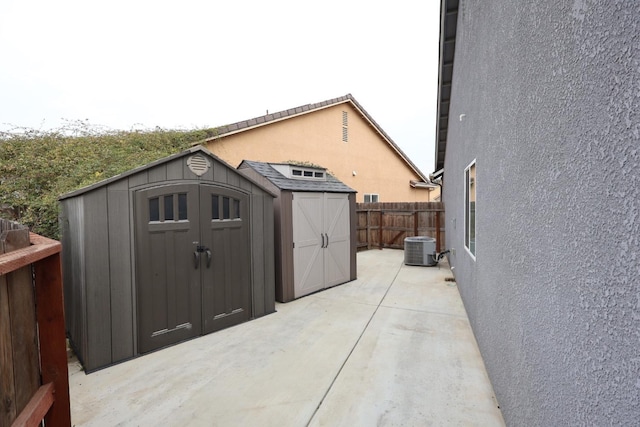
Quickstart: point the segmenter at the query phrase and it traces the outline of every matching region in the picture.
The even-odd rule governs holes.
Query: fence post
[[[65,329],[64,325],[63,296],[61,273],[61,260],[59,252],[35,263],[34,269],[37,310],[37,317],[40,334],[40,345],[42,380],[44,384],[53,382],[55,390],[55,400],[50,410],[45,417],[45,425],[58,426],[70,426],[70,410]]]
[[[384,212],[380,210],[379,234],[379,249],[382,250],[384,245],[383,244],[383,218]]]
[[[413,234],[414,236],[418,236],[418,227],[419,215],[418,211],[414,211],[414,227]]]
[[[371,240],[372,236],[370,235],[371,231],[371,210],[367,210],[366,225],[367,250],[371,249]]]

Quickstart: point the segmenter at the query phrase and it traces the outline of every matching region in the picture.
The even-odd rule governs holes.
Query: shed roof
[[[312,104],[308,104],[282,111],[261,116],[227,125],[221,126],[216,129],[217,134],[198,143],[213,141],[224,136],[228,136],[248,130],[309,113],[344,103],[350,103],[382,138],[400,157],[407,165],[411,169],[426,183],[430,182],[426,175],[419,169],[361,105],[356,100],[351,94]]]
[[[290,178],[286,177],[268,163],[253,161],[243,160],[239,167],[241,168],[245,165],[250,167],[258,173],[266,178],[277,187],[283,190],[306,192],[321,192],[344,193],[355,193],[357,192],[330,174],[326,172],[326,180],[318,181],[314,180]]]
[[[58,200],[62,200],[78,196],[98,188],[105,186],[122,179],[150,169],[154,167],[171,161],[183,157],[197,153],[207,156],[219,162],[231,170],[236,172],[236,169],[218,157],[202,146],[198,145],[183,151],[157,160],[142,166],[130,170],[68,193],[61,195]],[[275,197],[274,193],[259,183],[244,175],[239,175],[248,180],[253,184]]]

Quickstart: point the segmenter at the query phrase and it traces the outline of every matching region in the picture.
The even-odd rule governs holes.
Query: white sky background
[[[299,0],[249,0],[203,1],[114,0],[97,2],[85,0],[0,0],[0,131],[18,127],[45,129],[60,127],[65,121],[88,120],[89,124],[124,130],[154,127],[188,129],[219,126],[306,104],[319,102],[351,93],[375,120],[426,175],[434,169],[434,157],[440,0],[373,1],[325,0],[313,3]]]

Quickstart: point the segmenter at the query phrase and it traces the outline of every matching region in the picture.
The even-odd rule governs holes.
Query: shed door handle
[[[326,239],[326,243],[325,247],[326,249],[329,245],[329,237],[327,233],[325,233]]]
[[[195,269],[198,269],[200,261],[200,253],[197,249],[195,252],[194,250],[194,265]]]
[[[212,253],[210,249],[208,248],[206,248],[207,260],[206,264],[207,268],[210,268],[211,263],[212,259]]]
[[[322,242],[321,247],[322,248],[326,247],[325,246],[325,240],[324,233],[321,233]]]

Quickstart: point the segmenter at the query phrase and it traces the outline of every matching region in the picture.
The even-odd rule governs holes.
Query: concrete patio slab
[[[372,250],[358,254],[358,280],[278,306],[274,314],[190,341],[87,375],[73,361],[70,366],[70,384],[72,423],[77,426],[150,425],[229,426],[438,425],[504,425],[455,284],[445,281],[451,274],[445,264],[440,267],[413,267],[403,265],[403,252],[398,250]]]

